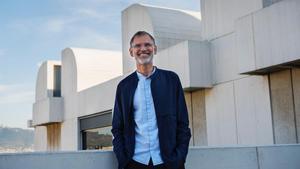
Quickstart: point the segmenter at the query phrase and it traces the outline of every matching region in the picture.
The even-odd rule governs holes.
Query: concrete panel
[[[120,80],[122,80],[126,75],[122,76],[120,76],[109,81],[100,84],[90,88],[86,90],[84,90],[78,93],[78,113],[77,117],[85,116],[88,115],[105,111],[113,109],[116,90],[116,88]]]
[[[282,71],[270,74],[270,80],[271,98],[272,102],[273,120],[273,124],[275,139],[275,143],[278,144],[287,144],[296,143],[296,134],[294,110],[293,95],[291,80],[291,71],[289,70],[284,70],[286,71]]]
[[[293,87],[294,105],[295,111],[295,117],[297,136],[297,143],[300,143],[300,69],[292,69],[292,73]]]
[[[234,23],[237,18],[241,17],[256,11],[262,8],[262,0],[225,0],[227,1],[221,0],[201,0],[202,27],[203,33],[202,31],[202,36],[204,39],[211,40],[225,35],[234,31]]]
[[[33,104],[33,125],[41,125],[54,122],[62,122],[63,120],[63,102],[62,98],[58,97],[49,97],[38,101]]]
[[[213,148],[209,147],[211,148],[204,148],[200,149],[194,148],[190,148],[189,153],[187,159],[186,168],[189,169],[259,169],[257,163],[256,148],[254,147],[226,148]]]
[[[194,136],[193,121],[193,116],[192,107],[191,96],[191,92],[184,92],[185,99],[188,111],[189,121],[189,127],[191,131],[192,137],[191,137],[189,146],[194,146]]]
[[[217,84],[244,77],[244,75],[239,75],[238,66],[238,62],[236,52],[235,33],[228,35],[212,41],[211,44],[211,55],[212,59],[213,77],[213,84]]]
[[[253,70],[255,70],[256,66],[255,65],[255,50],[254,45],[253,24],[253,17],[252,15],[248,15],[244,17],[241,17],[243,18],[237,20],[235,28],[236,30],[236,42],[237,48],[236,46],[237,52],[238,68],[238,72],[241,73],[247,72]]]
[[[85,152],[68,152],[46,153],[34,153],[14,154],[10,154],[0,155],[0,168],[3,169],[84,169],[117,169],[117,161],[114,154],[109,151],[87,151]]]
[[[178,44],[161,51],[157,53],[157,56],[155,56],[154,63],[160,68],[171,70],[176,72],[179,76],[181,80],[183,88],[204,88],[212,86],[212,74],[211,62],[209,50],[209,46],[207,42],[191,41],[185,41]]]
[[[247,145],[264,145],[273,144],[273,136],[272,121],[270,100],[268,78],[268,76],[248,76],[250,77],[243,78],[234,82],[235,102],[236,104],[237,120],[238,144]]]
[[[253,15],[254,31],[255,40],[256,60],[256,69],[266,68],[267,67],[300,59],[300,47],[299,49],[300,43],[300,28],[300,0],[285,0],[280,2],[279,2],[272,5],[259,11]]]
[[[192,87],[201,87],[205,88],[208,87],[212,87],[212,64],[210,50],[210,44],[206,41],[198,42],[200,41],[188,41],[189,55],[189,59],[190,85]]]
[[[284,146],[280,146],[260,147],[257,148],[259,161],[259,163],[260,169],[299,169],[300,165],[300,160],[299,162],[300,156],[300,146],[298,145],[288,145]]]
[[[179,75],[183,88],[186,88],[190,86],[190,79],[189,64],[188,41],[185,41],[169,48],[161,51],[162,52],[158,52],[156,58],[154,58],[155,65],[164,69],[166,69],[171,70],[175,72]]]
[[[191,95],[192,101],[193,119],[193,123],[194,145],[197,146],[203,146],[207,145],[207,132],[206,121],[205,102],[205,90],[203,89],[193,92],[192,93],[192,97]]]
[[[64,99],[64,103],[63,107],[64,111],[63,118],[65,120],[74,118],[78,117],[79,111],[79,105],[78,98],[79,100],[78,93],[76,92],[72,93],[68,93],[67,95],[65,95],[63,99]]]
[[[78,150],[79,148],[79,141],[80,137],[79,136],[78,119],[76,118],[72,119],[69,119],[63,122],[61,126],[61,149],[62,151],[71,150]]]
[[[237,145],[237,136],[236,119],[235,108],[234,97],[233,82],[226,83],[220,84],[211,89],[205,89],[205,99],[206,105],[205,107],[207,127],[207,131],[208,145]]]

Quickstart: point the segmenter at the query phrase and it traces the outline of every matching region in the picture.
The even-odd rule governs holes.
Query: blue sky
[[[43,1],[37,0],[2,0],[0,7],[0,106],[0,125],[4,126],[13,127],[27,128],[27,120],[32,118],[32,105],[34,101],[35,89],[35,82],[39,65],[46,60],[60,60],[62,50],[67,47],[74,47],[91,48],[113,50],[121,51],[121,11],[133,3],[141,3],[167,7],[200,11],[200,0],[106,0],[47,0]]]

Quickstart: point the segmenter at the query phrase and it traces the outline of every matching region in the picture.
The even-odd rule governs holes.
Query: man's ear
[[[157,47],[158,46],[154,45],[154,54],[158,53],[157,52]]]
[[[129,51],[130,54],[133,58],[133,52],[131,47],[130,46]]]

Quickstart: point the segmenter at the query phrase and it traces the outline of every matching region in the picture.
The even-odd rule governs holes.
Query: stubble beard
[[[149,64],[153,63],[153,55],[152,53],[149,57],[145,58],[141,58],[137,56],[135,56],[135,59],[138,64],[143,65]]]

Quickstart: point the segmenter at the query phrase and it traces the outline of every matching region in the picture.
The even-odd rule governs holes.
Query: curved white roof
[[[201,40],[201,16],[200,11],[191,11],[176,9],[159,7],[147,5],[137,4],[138,5],[142,6],[147,10],[150,17],[153,28],[154,34],[154,36],[161,37],[181,39],[188,40],[186,39],[193,40]]]
[[[69,92],[77,92],[98,84],[111,79],[122,74],[122,56],[121,52],[112,51],[104,50],[91,49],[81,48],[67,48],[63,50],[62,55],[62,93]]]

